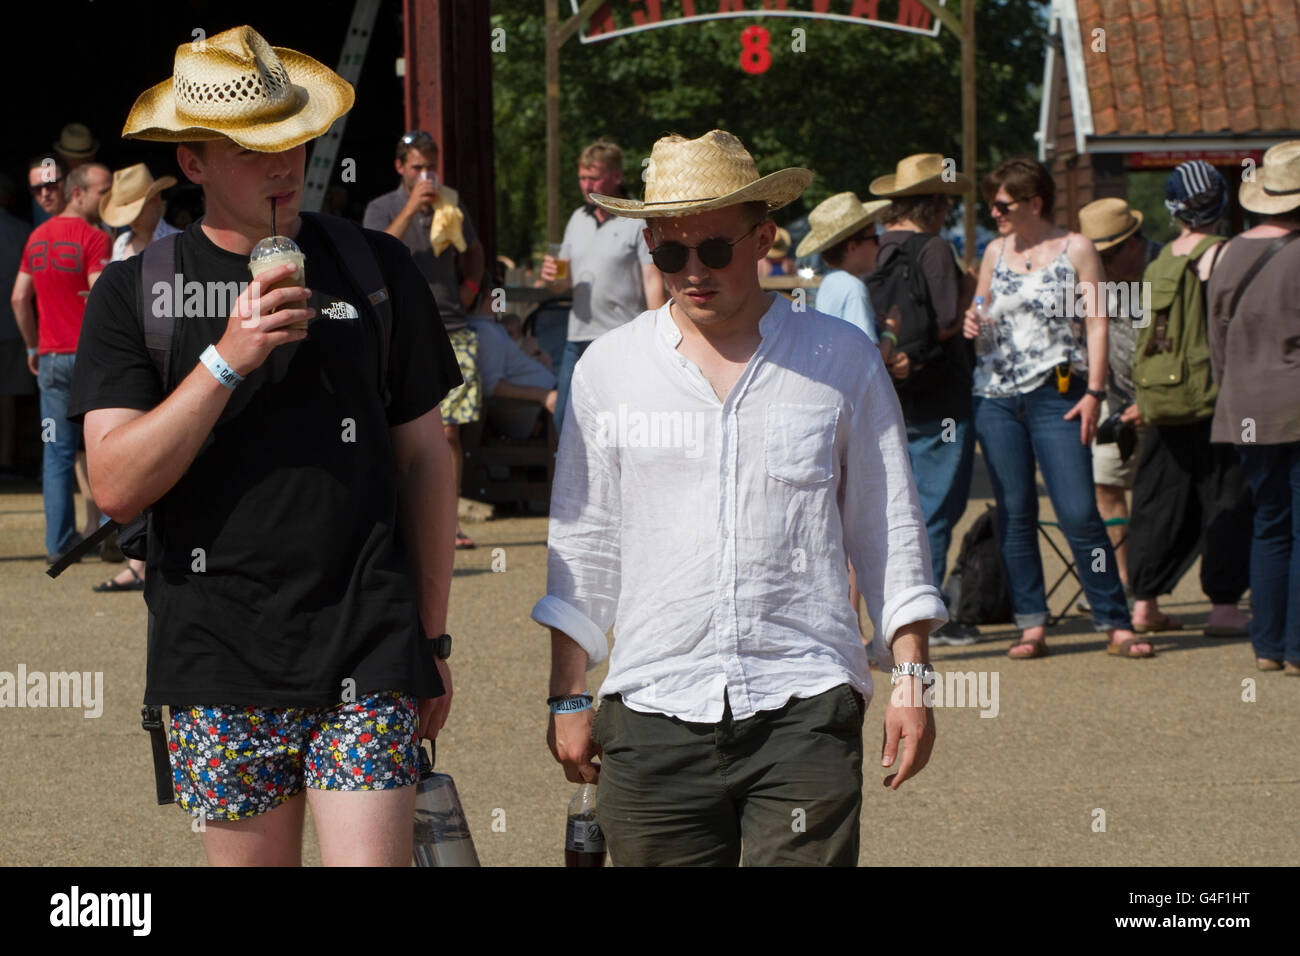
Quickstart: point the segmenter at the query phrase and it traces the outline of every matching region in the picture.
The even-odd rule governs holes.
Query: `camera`
[[[1133,424],[1121,421],[1121,417],[1129,405],[1127,404],[1099,424],[1096,439],[1097,444],[1106,444],[1113,443],[1117,444],[1122,461],[1127,462],[1135,449],[1138,441],[1137,430]]]

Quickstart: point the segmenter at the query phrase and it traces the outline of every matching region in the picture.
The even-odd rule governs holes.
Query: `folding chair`
[[[1065,569],[1047,592],[1045,602],[1048,606],[1049,616],[1048,626],[1054,626],[1070,613],[1079,597],[1085,593],[1067,541],[1063,551],[1046,529],[1053,528],[1061,530],[1060,524],[1056,521],[1038,520],[1038,530],[1065,565]],[[1074,594],[1059,614],[1051,615],[1050,606],[1051,598],[1066,580],[1072,576],[1078,586]],[[1105,527],[1128,527],[1129,518],[1111,518],[1104,521]],[[1118,542],[1113,543],[1112,551],[1125,543],[1127,537],[1127,529]]]

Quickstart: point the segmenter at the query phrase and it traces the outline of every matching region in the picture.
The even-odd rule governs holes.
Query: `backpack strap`
[[[1231,300],[1228,312],[1229,322],[1235,314],[1240,300],[1245,290],[1262,269],[1266,263],[1284,247],[1300,236],[1300,230],[1295,230],[1276,238],[1265,251],[1252,265],[1240,281]]]
[[[181,271],[177,262],[179,233],[174,233],[152,242],[140,253],[141,265],[141,290],[140,313],[146,347],[152,361],[159,373],[164,397],[169,389],[171,348],[175,330],[176,317],[168,314],[159,317],[151,304],[155,298],[151,291],[161,282],[169,288]]]
[[[337,217],[301,211],[300,216],[320,226],[329,238],[346,268],[350,270],[375,313],[379,324],[379,388],[386,408],[392,397],[388,385],[388,371],[393,323],[392,300],[383,278],[378,260],[362,230],[350,221]]]

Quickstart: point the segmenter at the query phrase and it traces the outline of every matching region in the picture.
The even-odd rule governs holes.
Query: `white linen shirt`
[[[941,624],[948,617],[931,577],[927,538],[908,458],[904,423],[893,386],[876,350],[862,332],[842,320],[813,311],[794,313],[788,300],[775,294],[759,326],[762,342],[723,403],[696,366],[676,350],[682,336],[665,305],[596,340],[576,365],[553,485],[548,542],[548,592],[532,610],[533,620],[566,633],[586,650],[591,668],[609,654],[605,635],[612,623],[616,640],[600,698],[617,693],[632,710],[662,713],[690,722],[718,723],[724,714],[724,692],[735,720],[782,707],[792,697],[807,698],[847,682],[869,698],[873,687],[855,613],[848,602],[847,561],[851,556],[876,634],[877,656],[885,658],[898,628],[923,620]]]

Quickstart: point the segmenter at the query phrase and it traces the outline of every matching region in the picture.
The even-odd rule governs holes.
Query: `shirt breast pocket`
[[[817,484],[830,480],[833,473],[833,459],[838,410],[835,406],[770,403],[766,410],[764,452],[766,473],[773,479],[797,486]]]

